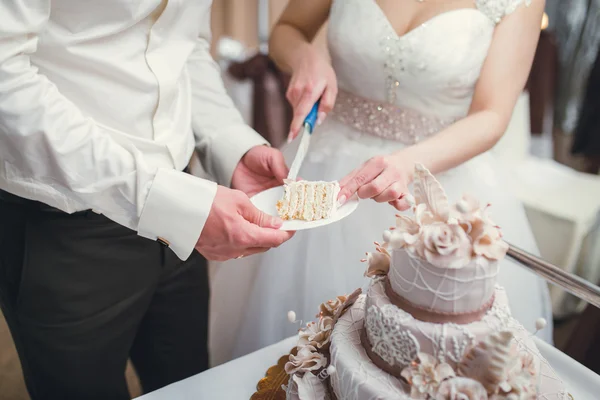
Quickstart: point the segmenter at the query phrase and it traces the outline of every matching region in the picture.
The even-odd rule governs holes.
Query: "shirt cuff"
[[[191,254],[199,238],[210,212],[217,189],[216,183],[174,170],[161,168],[157,173],[150,187],[140,218],[138,228],[138,235],[153,240],[157,240],[167,244],[176,255],[182,260],[186,260]]]
[[[268,141],[247,125],[239,125],[229,128],[233,132],[220,132],[220,134],[212,139],[212,144],[211,148],[213,164],[214,177],[221,185],[230,187],[233,173],[238,164],[244,155],[253,147],[263,145],[269,145]]]

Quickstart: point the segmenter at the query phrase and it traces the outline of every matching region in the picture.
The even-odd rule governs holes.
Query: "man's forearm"
[[[230,186],[233,171],[246,152],[255,146],[269,143],[245,123],[240,113],[227,93],[222,80],[220,68],[210,54],[210,13],[207,12],[200,24],[204,28],[197,40],[197,44],[188,61],[187,67],[189,71],[192,88],[192,124],[194,133],[196,137],[196,145],[204,169],[220,183],[225,186]]]

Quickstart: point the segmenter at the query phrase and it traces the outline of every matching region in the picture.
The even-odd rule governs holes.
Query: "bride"
[[[320,302],[365,286],[364,265],[359,262],[371,245],[393,222],[395,213],[408,207],[403,195],[408,193],[414,164],[419,161],[435,174],[454,201],[467,192],[490,204],[492,217],[502,227],[505,240],[535,254],[537,249],[522,205],[505,188],[502,164],[488,152],[502,136],[527,79],[540,31],[545,0],[291,0],[273,31],[270,45],[271,55],[281,68],[293,74],[287,95],[295,111],[289,139],[295,138],[313,103],[320,98],[319,126],[313,135],[309,152],[298,176],[308,180],[341,180],[340,202],[357,192],[362,201],[357,211],[340,222],[313,230],[297,232],[296,237],[276,250],[245,259],[231,261],[217,266],[213,289],[211,340],[214,364],[240,356],[295,334],[300,326],[287,321],[288,311],[294,310],[298,320],[312,320]],[[538,277],[507,259],[501,263],[499,283],[506,288],[514,316],[531,330],[540,315],[552,321],[547,285]],[[328,19],[328,45],[332,66],[310,42]],[[551,342],[552,326],[538,334]],[[288,161],[295,155],[295,145],[284,150]]]

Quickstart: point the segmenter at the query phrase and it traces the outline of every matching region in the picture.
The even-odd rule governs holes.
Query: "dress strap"
[[[484,14],[490,18],[495,24],[499,23],[502,19],[504,17],[510,14],[516,10],[521,4],[525,4],[528,8],[533,0],[475,0],[476,7]]]

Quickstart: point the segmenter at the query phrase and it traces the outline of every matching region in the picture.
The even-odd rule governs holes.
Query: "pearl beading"
[[[500,23],[504,16],[508,15],[515,11],[523,2],[527,8],[530,6],[532,0],[475,0],[476,5],[478,9],[486,15],[496,24]]]
[[[433,135],[456,121],[457,117],[443,118],[426,116],[416,111],[399,107],[393,104],[368,99],[340,90],[338,94],[335,107],[330,116],[342,123],[361,132],[386,139],[397,141],[408,145],[414,144],[423,139]]]

